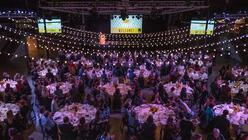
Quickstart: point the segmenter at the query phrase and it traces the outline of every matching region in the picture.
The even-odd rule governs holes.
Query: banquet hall
[[[247,0],[151,0],[11,0],[0,2],[0,140],[248,140],[248,7]]]

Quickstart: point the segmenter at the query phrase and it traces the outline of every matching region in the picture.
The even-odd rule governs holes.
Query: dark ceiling
[[[0,0],[0,5],[1,9],[17,8],[28,9],[30,8],[33,9],[37,8],[39,4],[39,1],[56,1],[54,2],[64,1],[68,2],[69,1],[122,1],[120,0]],[[233,9],[237,9],[235,10],[242,9],[246,9],[247,11],[248,4],[248,0],[205,0],[206,2],[208,1],[210,2],[212,7],[216,7],[223,8],[223,5],[226,5],[226,3],[230,3],[227,6],[228,8]],[[189,0],[177,0],[180,1],[191,1]],[[132,1],[142,1],[140,0],[129,0]],[[168,1],[173,1],[171,0],[165,0]],[[197,1],[201,1],[199,0],[194,0]]]

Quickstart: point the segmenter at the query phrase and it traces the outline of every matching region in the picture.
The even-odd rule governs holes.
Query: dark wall
[[[86,30],[90,31],[99,32],[109,33],[110,31],[110,16],[90,16],[86,17]]]
[[[3,11],[5,9],[9,10],[10,9],[15,10],[12,8],[23,9],[33,9],[31,10],[37,9],[39,4],[39,0],[0,0],[0,7]]]

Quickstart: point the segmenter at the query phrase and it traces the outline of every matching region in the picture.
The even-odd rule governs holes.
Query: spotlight
[[[128,16],[126,8],[124,9],[122,9],[121,12],[121,16],[120,16],[122,20],[124,20],[128,18]]]
[[[142,16],[141,15],[137,15],[136,17],[138,20],[142,18]]]

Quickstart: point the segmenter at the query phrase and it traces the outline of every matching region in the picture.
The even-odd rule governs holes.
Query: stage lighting
[[[142,18],[142,15],[137,15],[136,17],[138,20]]]
[[[128,17],[127,10],[126,9],[122,9],[121,12],[120,18],[123,20],[127,19]]]

